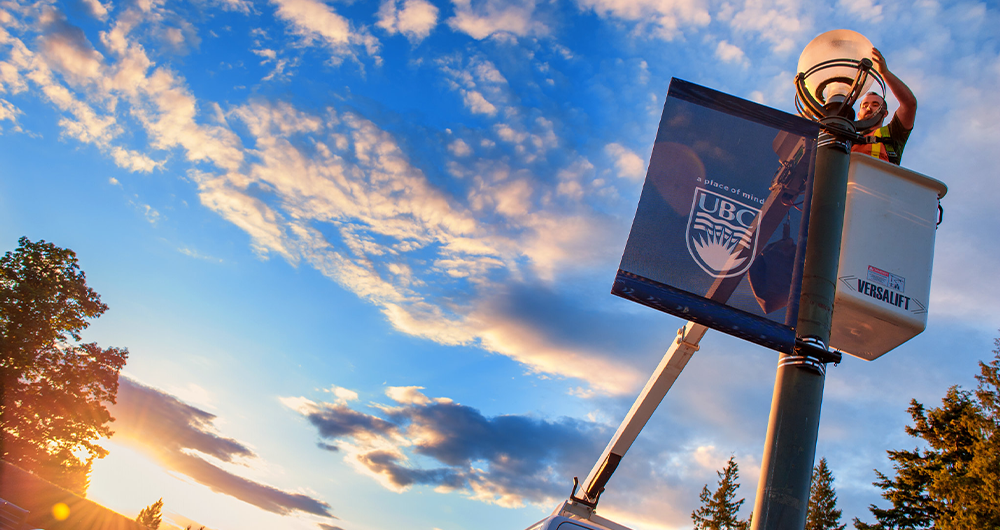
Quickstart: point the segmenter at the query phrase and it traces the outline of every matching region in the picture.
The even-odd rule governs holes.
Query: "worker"
[[[866,137],[870,143],[860,143],[853,146],[851,151],[862,153],[899,165],[904,147],[913,127],[917,105],[916,98],[910,89],[888,69],[885,58],[878,49],[872,48],[872,54],[875,67],[900,105],[887,126],[881,126]],[[863,121],[882,112],[884,120],[886,101],[879,95],[871,91],[861,99],[857,121]]]

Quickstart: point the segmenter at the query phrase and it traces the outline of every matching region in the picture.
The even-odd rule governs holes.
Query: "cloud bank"
[[[419,485],[431,486],[440,491],[457,491],[476,499],[510,507],[523,506],[526,502],[550,503],[565,494],[572,465],[596,458],[603,446],[604,429],[594,424],[566,418],[555,421],[512,415],[485,417],[476,409],[458,404],[446,398],[428,398],[416,387],[389,387],[387,394],[394,404],[377,406],[383,417],[356,411],[346,404],[317,402],[304,398],[282,398],[283,403],[306,418],[323,441],[336,447],[345,454],[345,461],[390,489],[400,491]],[[413,463],[416,456],[430,458],[438,467],[422,467]]]
[[[452,107],[478,125],[459,131],[401,131],[384,126],[349,104],[305,108],[283,98],[259,96],[225,105],[198,96],[185,76],[149,52],[169,35],[175,45],[194,46],[195,38],[168,5],[138,4],[118,7],[95,19],[105,27],[95,42],[53,5],[5,10],[0,68],[5,96],[25,94],[30,89],[59,112],[63,137],[95,146],[126,171],[155,174],[183,163],[202,204],[244,231],[260,257],[278,256],[294,266],[310,265],[380,310],[397,330],[445,345],[471,345],[515,359],[534,372],[579,379],[603,394],[632,392],[643,378],[626,360],[637,341],[628,334],[618,343],[581,340],[597,328],[612,334],[611,315],[583,314],[576,308],[593,301],[565,287],[580,278],[595,279],[613,268],[633,207],[620,200],[623,193],[635,194],[645,161],[635,150],[616,140],[586,151],[575,137],[569,117],[553,110],[542,86],[554,77],[553,61],[571,61],[564,48],[552,47],[550,61],[539,61],[546,44],[525,45],[517,62],[477,49],[429,55],[425,65],[438,74]],[[791,2],[769,7],[749,1],[721,11],[713,21],[702,2],[620,3],[605,0],[579,4],[585,11],[635,24],[653,23],[662,29],[659,39],[676,39],[688,32],[706,31],[710,55],[745,65],[753,41],[782,51],[810,27],[813,12]],[[337,12],[341,7],[307,0],[276,0],[271,5],[281,25],[301,46],[326,50],[332,68],[344,60],[377,66],[382,45],[366,27]],[[447,26],[481,40],[498,33],[549,40],[553,28],[544,23],[551,5],[459,1]],[[373,15],[382,30],[419,42],[435,28],[439,14],[426,1],[384,1]],[[942,98],[950,89],[967,95],[957,113],[978,125],[967,140],[988,145],[995,132],[977,109],[997,108],[990,93],[935,77],[924,79],[911,73],[907,77]],[[935,291],[936,306],[953,315],[981,312],[1000,291],[1000,281],[990,281],[974,292],[946,278]],[[943,238],[939,258],[979,266],[996,252],[959,232]],[[286,78],[287,51],[260,47],[253,52],[273,69],[264,79]],[[971,57],[983,87],[996,80],[995,54],[985,49]],[[7,96],[0,103],[0,120],[16,131],[22,112]],[[546,302],[531,291],[555,297],[554,312],[531,312],[525,301]],[[956,9],[933,22],[956,25],[976,13]],[[422,135],[437,161],[414,157],[416,135]],[[986,221],[982,216],[960,211],[957,222],[964,228]],[[972,155],[961,174],[977,174],[988,162]],[[710,34],[719,23],[731,27],[731,39],[715,39]],[[535,65],[528,82],[516,62]],[[922,149],[910,146],[907,157],[920,163]],[[505,41],[497,44],[516,56],[520,51]],[[901,74],[908,74],[904,55],[897,64]],[[941,145],[915,136],[912,144]],[[983,193],[961,199],[982,202]],[[525,93],[539,102],[525,104]],[[911,17],[930,16],[918,9]]]
[[[359,406],[356,397],[328,402],[316,401],[303,397],[281,397],[282,403],[302,416],[316,432],[319,448],[338,454],[359,473],[369,477],[391,491],[401,492],[425,486],[439,493],[456,492],[471,499],[506,507],[518,507],[530,504],[548,508],[567,498],[574,475],[583,478],[597,459],[614,430],[614,426],[573,418],[546,419],[525,415],[486,416],[476,409],[445,398],[431,398],[422,392],[422,387],[388,387],[385,393],[391,402]],[[657,424],[635,444],[622,465],[602,506],[602,514],[641,524],[687,525],[690,516],[683,507],[695,502],[696,492],[726,461],[730,454],[710,444],[688,441],[679,423],[672,427],[680,432],[661,432],[663,425]],[[744,485],[756,479],[755,457],[741,455]]]
[[[42,31],[37,41],[3,33],[5,85],[20,92],[33,85],[63,113],[62,134],[101,149],[121,167],[134,172],[157,172],[180,158],[189,164],[188,179],[196,185],[201,203],[246,232],[260,257],[280,256],[294,266],[308,264],[380,309],[398,330],[447,345],[473,345],[514,358],[534,371],[582,379],[604,392],[622,392],[638,384],[639,376],[629,366],[609,361],[606,352],[589,346],[556,341],[543,324],[506,311],[514,305],[504,295],[512,290],[548,289],[560,270],[581,270],[607,259],[601,251],[625,225],[603,212],[618,193],[598,176],[590,160],[564,147],[553,121],[512,101],[507,80],[494,63],[477,54],[445,56],[434,62],[466,109],[491,121],[483,135],[452,138],[446,174],[432,173],[413,163],[397,137],[350,108],[301,109],[286,101],[255,98],[228,108],[197,98],[185,79],[167,65],[160,65],[150,56],[148,40],[167,31],[166,22],[177,18],[163,6],[139,4],[110,13],[98,46],[55,7],[45,6],[39,16],[25,11],[21,32]],[[327,5],[306,0],[275,1],[276,14],[304,45],[325,45],[336,57],[361,61],[361,48],[375,61],[379,43]],[[385,5],[385,29],[417,38],[429,31],[432,8],[416,1]],[[531,12],[531,5],[504,7],[487,3],[468,7],[472,12]],[[138,126],[148,140],[147,146],[130,146],[125,126]],[[254,52],[268,64],[278,61],[278,52],[262,47]],[[554,178],[543,175],[554,166]]]

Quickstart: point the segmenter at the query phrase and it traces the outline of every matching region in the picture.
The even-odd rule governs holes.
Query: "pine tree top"
[[[820,462],[814,468],[811,481],[809,505],[805,530],[844,530],[846,524],[839,524],[843,512],[836,508],[837,497],[833,484],[834,478],[825,458],[821,458]]]
[[[719,479],[719,484],[714,494],[709,491],[706,483],[699,497],[703,505],[691,514],[695,530],[747,530],[749,526],[749,521],[741,521],[738,517],[739,510],[746,499],[735,500],[736,492],[739,486],[738,479],[738,464],[732,455],[722,470],[717,472]]]
[[[142,509],[136,518],[136,522],[152,530],[158,530],[159,527],[162,521],[162,513],[163,501],[161,497],[158,501]]]

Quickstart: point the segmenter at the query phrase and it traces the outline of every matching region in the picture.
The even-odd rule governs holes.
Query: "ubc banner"
[[[671,80],[638,207],[612,291],[616,295],[780,351],[793,351],[799,294],[818,125],[802,118],[677,79]]]

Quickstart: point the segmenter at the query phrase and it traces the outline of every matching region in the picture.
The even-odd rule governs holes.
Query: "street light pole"
[[[859,139],[858,131],[869,132],[880,123],[885,114],[860,122],[854,122],[853,104],[875,79],[884,88],[884,83],[872,70],[871,43],[861,35],[847,30],[836,30],[819,36],[808,45],[800,58],[799,73],[796,77],[796,104],[801,114],[820,123],[823,128],[818,139],[808,219],[808,234],[797,315],[788,312],[796,328],[796,347],[792,354],[782,353],[779,358],[768,428],[753,514],[752,530],[802,530],[806,523],[827,362],[839,362],[840,356],[829,348],[847,193],[851,142]]]
[[[821,135],[817,150],[806,253],[797,323],[799,346],[793,354],[780,354],[757,495],[754,508],[752,530],[800,529],[804,527],[807,516],[811,474],[815,455],[825,378],[826,346],[829,341],[847,189],[850,144],[825,131]]]

